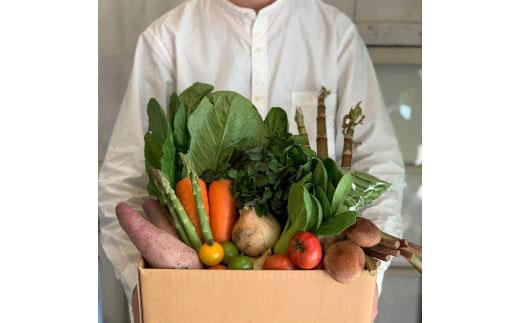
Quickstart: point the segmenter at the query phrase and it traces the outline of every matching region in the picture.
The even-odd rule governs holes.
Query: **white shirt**
[[[371,219],[384,231],[397,235],[402,234],[400,213],[404,169],[400,150],[380,92],[374,69],[365,46],[356,28],[349,18],[337,9],[318,0],[279,0],[258,12],[236,6],[225,0],[191,0],[180,5],[157,20],[139,36],[132,73],[99,176],[99,198],[101,237],[102,246],[122,282],[128,298],[137,281],[138,252],[121,228],[115,216],[115,205],[120,201],[126,201],[140,211],[143,198],[147,196],[143,138],[147,125],[146,102],[154,96],[165,108],[172,91],[180,92],[195,82],[204,82],[214,85],[216,90],[233,90],[251,99],[263,117],[272,106],[279,106],[287,111],[292,133],[297,132],[294,116],[295,106],[302,108],[311,144],[315,150],[316,130],[317,95],[322,85],[332,91],[326,102],[328,147],[329,155],[339,161],[343,148],[342,119],[346,112],[360,100],[366,117],[362,125],[356,128],[355,141],[362,142],[354,150],[353,168],[367,172],[392,183],[392,187],[376,204],[365,211],[363,216]],[[377,284],[380,288],[386,264],[380,271]]]

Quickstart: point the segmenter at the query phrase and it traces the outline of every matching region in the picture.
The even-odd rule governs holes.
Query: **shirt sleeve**
[[[132,292],[137,282],[137,265],[139,257],[139,253],[120,226],[115,215],[115,205],[122,201],[128,202],[134,209],[139,210],[146,194],[147,179],[144,162],[144,134],[147,121],[146,106],[149,99],[153,97],[165,108],[169,96],[174,88],[173,61],[153,34],[148,29],[139,37],[136,48],[132,72],[122,104],[115,123],[103,164],[100,170],[98,185],[99,197],[100,237],[102,247],[115,269],[116,277],[121,280],[127,297],[130,301]]]
[[[374,205],[366,209],[362,215],[371,220],[383,231],[398,236],[402,236],[401,206],[402,192],[404,181],[404,168],[402,156],[392,123],[386,110],[373,65],[369,56],[368,51],[355,26],[346,16],[341,16],[338,20],[338,106],[336,118],[336,155],[340,160],[343,150],[343,142],[342,124],[344,115],[360,101],[365,117],[362,124],[357,127],[354,134],[354,143],[352,169],[369,173],[381,179],[391,183],[391,188],[380,197]],[[377,284],[380,292],[384,273],[390,263],[383,263],[378,272]]]

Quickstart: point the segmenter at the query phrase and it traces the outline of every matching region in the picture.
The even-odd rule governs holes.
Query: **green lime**
[[[251,258],[247,256],[238,256],[231,258],[228,265],[228,269],[237,270],[252,270],[254,266]]]
[[[239,255],[239,252],[235,245],[230,241],[227,241],[221,244],[224,250],[224,257],[223,262],[224,264],[228,264],[231,259]]]

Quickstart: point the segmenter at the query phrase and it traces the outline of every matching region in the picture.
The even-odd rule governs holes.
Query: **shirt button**
[[[254,99],[255,101],[259,101],[260,99],[260,97],[259,96],[255,96]]]
[[[260,53],[261,52],[261,48],[259,47],[258,46],[255,50],[256,53]]]

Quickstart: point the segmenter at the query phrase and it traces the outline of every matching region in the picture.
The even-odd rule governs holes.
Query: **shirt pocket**
[[[293,91],[291,94],[291,104],[288,115],[290,128],[291,133],[296,134],[298,133],[296,122],[294,120],[295,112],[298,107],[301,108],[304,118],[305,125],[308,135],[310,145],[312,149],[316,151],[317,121],[317,101],[319,93],[318,91]],[[328,149],[329,158],[330,157],[334,159],[335,155],[335,135],[336,93],[333,92],[325,98],[326,112],[326,125]]]

